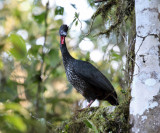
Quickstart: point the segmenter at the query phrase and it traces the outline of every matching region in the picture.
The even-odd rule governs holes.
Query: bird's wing
[[[114,91],[114,89],[112,85],[108,79],[97,69],[91,64],[88,62],[77,60],[76,60],[74,68],[73,68],[75,73],[78,75],[88,83],[96,87],[96,88],[100,88],[104,90],[109,92],[110,93],[112,91]]]

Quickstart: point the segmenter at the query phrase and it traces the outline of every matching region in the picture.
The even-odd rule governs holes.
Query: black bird
[[[60,47],[63,59],[63,63],[65,68],[66,75],[69,82],[75,87],[77,91],[83,95],[87,100],[89,103],[90,104],[86,107],[90,107],[91,105],[96,99],[101,100],[107,100],[110,104],[114,105],[118,105],[117,95],[112,85],[108,79],[97,69],[91,64],[88,62],[74,59],[70,54],[67,49],[65,39],[66,35],[67,37],[68,26],[66,25],[62,25],[59,30],[60,38]]]

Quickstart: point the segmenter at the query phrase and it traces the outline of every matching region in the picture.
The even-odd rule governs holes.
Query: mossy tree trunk
[[[136,30],[137,36],[136,34],[135,55],[136,56],[135,61],[134,76],[133,78],[131,94],[132,98],[130,105],[130,121],[133,126],[131,130],[132,133],[156,133],[160,132],[160,0],[135,0],[135,4],[136,24]]]

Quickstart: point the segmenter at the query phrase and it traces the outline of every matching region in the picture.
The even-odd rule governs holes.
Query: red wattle
[[[64,41],[65,37],[63,36],[61,36],[61,44],[64,44]]]

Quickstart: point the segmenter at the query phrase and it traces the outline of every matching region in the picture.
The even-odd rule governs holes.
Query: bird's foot
[[[91,100],[89,104],[88,103],[87,107],[80,109],[76,110],[79,112],[83,111],[87,109],[88,109],[95,100]]]
[[[91,105],[95,100],[91,100],[86,108],[90,107]]]

